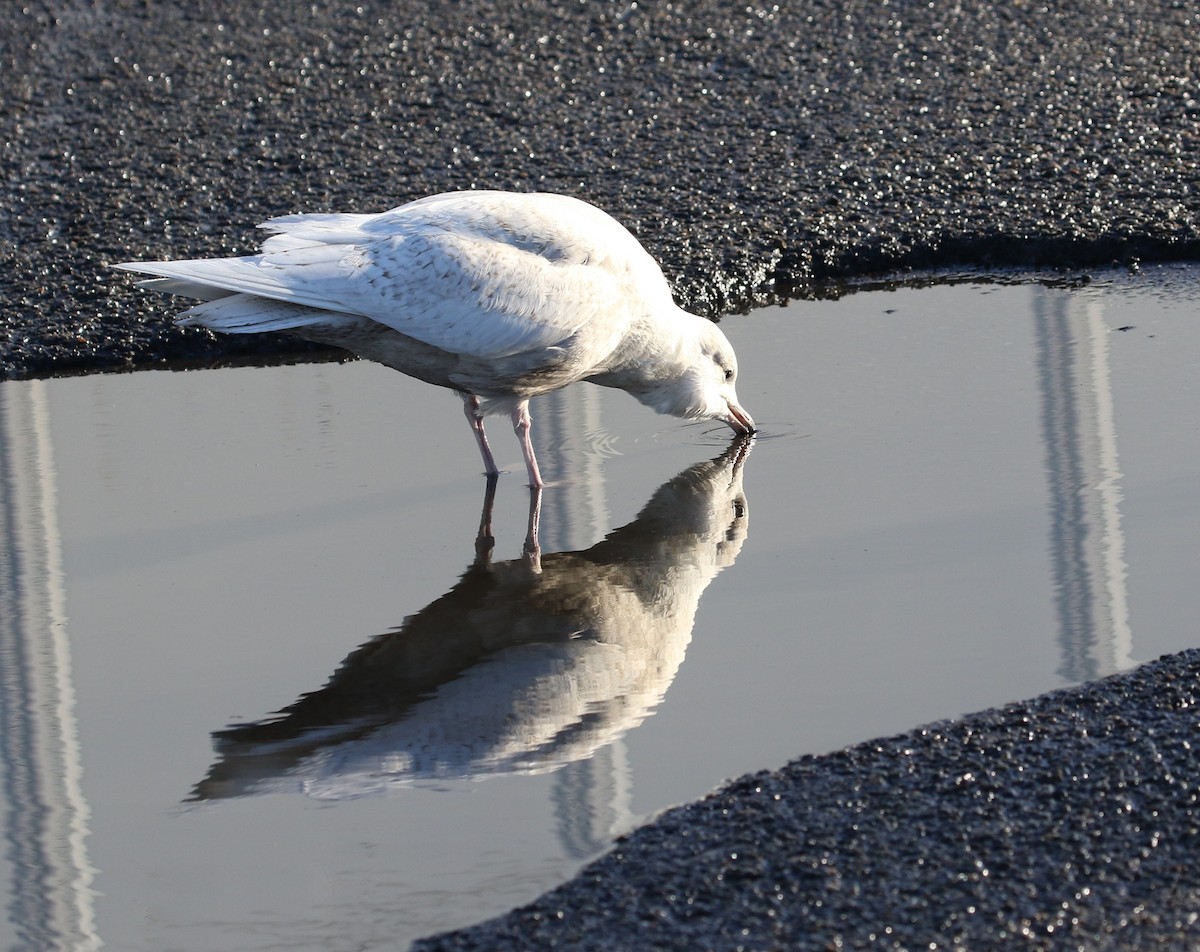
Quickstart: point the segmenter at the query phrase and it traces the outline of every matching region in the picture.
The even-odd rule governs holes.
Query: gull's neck
[[[587,378],[600,385],[624,389],[635,395],[666,380],[682,375],[692,364],[695,358],[696,322],[704,319],[676,307],[673,312],[644,318],[635,322],[619,346],[605,361],[602,369]]]

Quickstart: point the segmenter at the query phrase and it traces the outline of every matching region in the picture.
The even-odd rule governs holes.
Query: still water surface
[[[518,445],[500,419],[490,425],[502,476],[491,513],[494,548],[477,545],[486,487],[458,399],[365,362],[0,383],[2,749],[4,948],[393,949],[413,938],[496,915],[562,881],[626,829],[737,774],[1103,675],[1200,642],[1195,623],[1200,572],[1200,275],[1179,268],[1104,278],[1083,289],[966,285],[853,293],[841,300],[770,309],[723,322],[743,365],[738,394],[764,430],[747,453],[720,424],[688,425],[655,415],[625,395],[583,385],[534,403],[535,439],[546,476],[539,575],[522,555],[528,503]]]

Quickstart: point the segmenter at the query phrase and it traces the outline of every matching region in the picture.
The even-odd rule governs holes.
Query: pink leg
[[[511,417],[514,429],[519,438],[526,463],[530,486],[536,488],[544,486],[536,460],[530,436],[531,420],[528,410],[528,401],[524,401],[512,411]]]
[[[482,456],[486,474],[490,477],[499,475],[499,471],[497,467],[485,434],[479,400],[477,396],[464,394],[462,398],[464,402],[464,412],[475,436]]]

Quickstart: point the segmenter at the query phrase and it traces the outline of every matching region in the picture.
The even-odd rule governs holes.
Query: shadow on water
[[[660,487],[634,520],[586,550],[554,552],[507,561],[493,562],[491,528],[495,481],[488,481],[474,560],[448,593],[348,655],[323,688],[303,696],[271,718],[218,731],[213,736],[219,758],[192,793],[191,800],[210,800],[289,789],[332,798],[369,794],[410,780],[477,779],[496,774],[548,772],[585,760],[638,725],[662,699],[684,658],[700,597],[713,578],[736,559],[748,532],[748,510],[741,477],[752,438],[739,438],[717,459],[690,467]]]

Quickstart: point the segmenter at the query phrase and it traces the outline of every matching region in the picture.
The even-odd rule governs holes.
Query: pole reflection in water
[[[551,551],[579,550],[605,533],[610,524],[604,470],[606,432],[601,419],[599,387],[583,387],[549,393],[543,399],[542,423],[534,435],[540,457],[548,462],[550,479],[570,485],[570,492],[552,492],[545,501],[545,543]],[[633,828],[637,821],[632,808],[632,773],[624,738],[619,736],[587,758],[569,763],[556,773],[551,795],[559,842],[567,856],[582,860],[599,852],[616,836]]]
[[[93,880],[96,872],[89,861],[87,843],[90,809],[83,792],[70,647],[66,629],[65,588],[57,510],[57,482],[43,380],[16,386],[0,386],[0,586],[0,774],[3,780],[5,854],[11,876],[9,919],[20,939],[13,948],[32,949],[69,948],[86,951],[103,945],[95,928]]]
[[[391,632],[370,640],[348,656],[323,688],[305,695],[270,719],[217,731],[214,738],[219,759],[192,793],[199,800],[291,789],[329,798],[363,795],[416,780],[480,778],[501,773],[543,773],[588,759],[638,725],[662,699],[685,655],[700,597],[713,578],[735,560],[747,535],[748,513],[741,475],[751,440],[739,439],[717,459],[690,467],[658,489],[636,518],[584,551],[541,552],[539,571],[528,558],[493,563],[488,532],[493,484],[486,495],[475,559],[452,589]]]
[[[1034,316],[1051,521],[1051,554],[1061,650],[1060,676],[1073,682],[1099,678],[1131,666],[1132,637],[1128,614],[1124,538],[1119,507],[1121,498],[1108,343],[1109,329],[1103,320],[1099,303],[1043,290],[1036,298]]]

